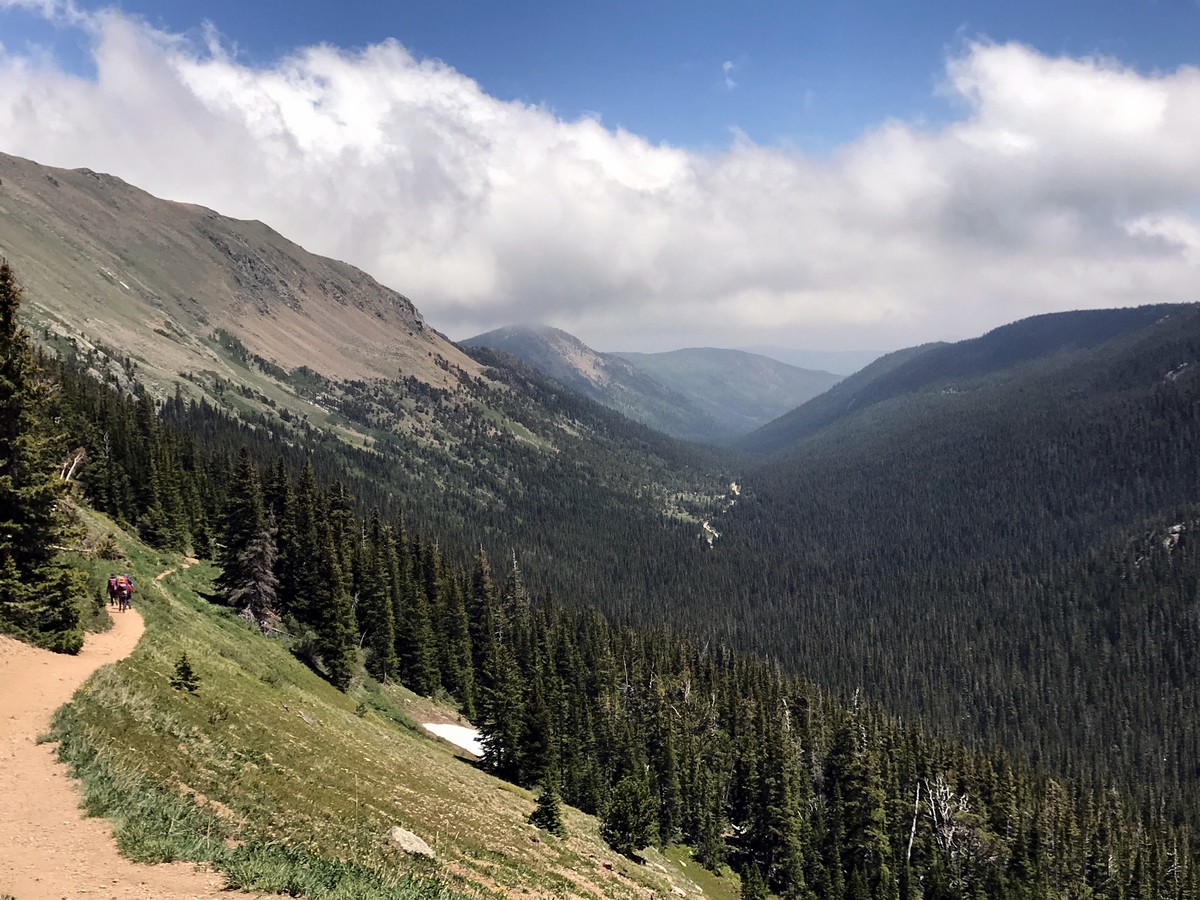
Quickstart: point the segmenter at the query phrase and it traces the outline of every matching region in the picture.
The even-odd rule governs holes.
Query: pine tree
[[[174,669],[175,673],[171,680],[171,685],[177,689],[192,692],[198,691],[199,685],[199,678],[185,652],[177,659]]]
[[[481,547],[475,558],[471,579],[471,584],[466,606],[470,639],[475,671],[482,672],[485,652],[489,641],[497,637],[499,609],[499,592],[492,577],[490,565],[486,554]]]
[[[314,627],[317,637],[317,649],[324,664],[330,680],[336,687],[345,690],[350,684],[356,662],[356,640],[357,630],[351,598],[345,584],[331,529],[327,525],[322,529],[319,567],[324,579],[317,593],[318,599]]]
[[[839,817],[844,831],[844,843],[841,849],[841,858],[849,877],[847,888],[852,894],[857,890],[866,891],[868,897],[890,900],[899,893],[890,869],[891,853],[884,810],[884,797],[880,786],[875,762],[869,749],[860,745],[862,724],[858,714],[844,718],[837,726],[826,761],[826,786],[831,792],[831,813]]]
[[[462,583],[454,574],[447,563],[438,577],[437,637],[439,666],[443,688],[459,701],[462,712],[469,720],[475,717],[474,663],[470,640],[469,623],[465,605]]]
[[[644,778],[634,775],[626,775],[613,789],[601,820],[601,835],[613,850],[632,858],[637,851],[652,844],[657,836],[657,824],[654,806]]]
[[[321,593],[324,583],[324,575],[319,568],[322,549],[319,538],[318,524],[322,518],[321,501],[311,461],[305,461],[295,497],[294,512],[290,528],[295,541],[287,547],[286,565],[281,568],[280,583],[284,607],[304,625],[311,626],[318,620],[323,600]]]
[[[421,583],[413,574],[419,560],[406,553],[399,559],[393,596],[398,611],[395,615],[395,648],[400,680],[411,690],[424,695],[430,695],[436,690],[440,681],[437,665],[436,647],[427,598]]]
[[[525,682],[510,648],[494,640],[489,643],[482,674],[479,706],[480,720],[478,724],[484,751],[484,763],[498,776],[514,782],[520,782],[523,741]]]
[[[564,836],[566,832],[561,813],[559,792],[557,776],[553,771],[548,771],[542,783],[535,810],[529,815],[529,821],[536,826],[557,836]]]
[[[276,546],[274,529],[269,522],[251,539],[238,558],[236,570],[243,581],[234,587],[229,596],[229,604],[239,610],[241,615],[264,631],[272,630],[277,626],[279,618],[275,569]]]
[[[768,900],[769,894],[766,883],[757,863],[752,859],[746,862],[740,874],[741,880],[741,890],[740,894],[741,900]]]
[[[234,590],[252,580],[252,574],[241,570],[244,553],[251,542],[263,531],[266,522],[262,492],[257,468],[247,448],[243,447],[240,451],[237,463],[232,473],[228,498],[225,511],[224,545],[221,559],[223,570],[217,581],[218,588],[228,596]]]
[[[650,749],[650,759],[658,801],[658,821],[659,843],[665,846],[674,842],[679,838],[681,821],[681,788],[674,742],[667,711],[661,697],[656,697],[656,706],[651,724],[652,742]]]
[[[373,514],[368,531],[364,538],[356,588],[358,621],[363,633],[363,645],[366,652],[366,666],[371,675],[382,682],[396,675],[397,665],[395,654],[395,631],[390,574],[394,568],[395,547],[389,530],[383,524],[377,509]]]
[[[0,628],[63,652],[77,652],[83,644],[79,624],[80,580],[69,574],[55,559],[68,528],[58,506],[66,485],[57,473],[61,440],[52,430],[47,414],[48,390],[29,346],[29,336],[16,319],[22,292],[7,261],[0,261]]]
[[[555,764],[555,745],[556,737],[548,703],[543,678],[536,672],[528,680],[528,687],[525,692],[526,698],[522,711],[523,716],[518,757],[519,780],[527,785],[541,783]]]

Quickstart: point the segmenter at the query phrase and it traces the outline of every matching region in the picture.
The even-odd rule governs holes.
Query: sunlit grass
[[[131,657],[95,674],[56,718],[52,736],[60,741],[60,755],[84,781],[86,811],[112,819],[122,852],[139,861],[187,860],[207,863],[224,873],[230,885],[311,897],[449,897],[527,892],[542,896],[646,897],[647,890],[669,894],[676,867],[641,868],[612,854],[598,837],[595,819],[564,809],[569,836],[562,841],[539,832],[525,821],[535,802],[527,791],[493,779],[456,755],[453,749],[422,736],[406,710],[430,706],[399,686],[366,683],[343,695],[292,656],[283,642],[265,639],[231,612],[206,600],[215,568],[203,563],[185,569],[179,556],[154,552],[124,534],[119,536],[126,560],[120,564],[136,581],[135,605],[146,620],[147,631]],[[423,837],[438,857],[432,861],[405,854],[385,844],[386,832],[396,824]],[[172,687],[177,660],[185,653],[200,682],[195,693]],[[113,564],[96,560],[93,576],[101,582]],[[101,518],[87,513],[92,525],[112,527]]]

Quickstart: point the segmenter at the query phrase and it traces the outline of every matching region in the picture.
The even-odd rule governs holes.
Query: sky
[[[351,262],[412,299],[431,324],[455,340],[514,323],[555,324],[600,350],[665,350],[688,346],[777,346],[887,350],[928,341],[962,339],[1029,315],[1073,309],[1200,300],[1200,0],[948,2],[652,2],[312,2],[0,0],[0,150],[50,165],[104,170],[162,197],[202,204],[230,216],[262,220],[310,250]]]

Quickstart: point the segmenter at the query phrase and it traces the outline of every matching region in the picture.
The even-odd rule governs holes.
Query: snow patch
[[[421,726],[429,732],[466,751],[477,757],[482,757],[484,752],[480,739],[480,735],[477,729],[470,727],[446,723],[425,723]]]
[[[1184,371],[1188,368],[1189,364],[1188,362],[1184,362],[1176,368],[1166,374],[1164,380],[1171,381],[1177,380]]]

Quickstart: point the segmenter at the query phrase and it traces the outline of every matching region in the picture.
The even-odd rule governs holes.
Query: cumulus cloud
[[[1108,59],[1050,58],[1018,44],[969,43],[946,63],[943,91],[961,105],[958,120],[936,128],[888,120],[825,158],[753,143],[739,134],[725,151],[700,153],[660,144],[589,118],[566,122],[542,107],[491,98],[471,79],[437,61],[416,58],[394,40],[351,52],[326,45],[303,48],[265,67],[245,64],[210,30],[197,40],[162,32],[114,10],[88,14],[52,0],[16,0],[90,36],[95,74],[80,78],[42,56],[0,49],[0,149],[49,164],[106,170],[159,195],[204,204],[229,215],[261,219],[313,251],[348,260],[410,296],[435,326],[458,338],[515,321],[543,321],[568,329],[600,349],[666,349],[677,346],[782,343],[836,347],[892,347],[931,339],[963,337],[1026,315],[1053,310],[1195,299],[1200,248],[1200,69],[1145,76]]]

